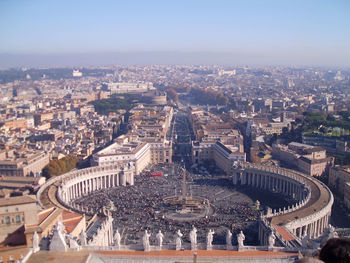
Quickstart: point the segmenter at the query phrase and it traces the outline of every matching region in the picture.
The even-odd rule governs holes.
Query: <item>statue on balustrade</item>
[[[177,230],[177,231],[175,235],[175,242],[176,250],[181,250],[182,246],[182,237],[183,235],[180,230]]]
[[[197,229],[193,226],[192,230],[190,232],[190,236],[189,234],[191,245],[191,250],[197,250]]]
[[[271,248],[274,246],[276,237],[275,236],[272,230],[270,234],[269,233],[268,242],[268,247]]]
[[[238,249],[239,250],[244,247],[244,244],[245,236],[241,230],[240,233],[237,235]]]
[[[118,229],[117,229],[115,235],[114,234],[114,239],[115,247],[116,245],[119,250],[120,248],[121,236]]]
[[[162,248],[163,240],[164,236],[162,232],[161,231],[160,229],[158,233],[156,236],[157,242],[158,242],[158,246],[161,251]]]
[[[143,241],[143,245],[144,251],[150,251],[150,244],[149,239],[151,235],[146,229],[145,231],[142,239]]]
[[[215,232],[213,232],[215,231],[211,229],[208,231],[207,238],[207,250],[211,250],[212,248],[213,236]]]

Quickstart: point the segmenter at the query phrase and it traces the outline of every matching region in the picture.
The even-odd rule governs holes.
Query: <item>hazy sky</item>
[[[162,0],[158,1],[146,0],[139,1],[131,0],[110,1],[104,0],[93,1],[39,0],[0,0],[0,58],[4,63],[13,64],[15,58],[36,54],[48,58],[54,54],[73,54],[78,53],[91,54],[108,53],[131,54],[135,57],[141,53],[151,54],[166,62],[168,53],[179,52],[180,56],[196,59],[198,53],[203,54],[210,52],[214,63],[236,63],[244,63],[245,58],[250,63],[260,64],[265,63],[285,64],[328,65],[350,66],[350,0],[344,0],[270,0],[232,0],[228,1],[218,0],[207,1],[203,0]],[[220,53],[217,58],[213,53]],[[170,64],[174,62],[168,57]],[[100,56],[101,64],[104,60]]]

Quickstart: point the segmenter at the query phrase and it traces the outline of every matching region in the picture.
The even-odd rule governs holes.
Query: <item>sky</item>
[[[139,0],[101,0],[97,1],[63,0],[0,0],[0,67],[30,64],[77,64],[81,63],[92,64],[142,63],[179,64],[183,63],[196,64],[262,64],[350,66],[350,0],[342,0],[189,0]]]

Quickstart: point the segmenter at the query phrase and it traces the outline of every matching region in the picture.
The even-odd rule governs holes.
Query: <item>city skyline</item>
[[[212,64],[235,65],[240,64],[263,65],[331,66],[350,67],[350,36],[347,32],[350,25],[349,11],[350,5],[348,1],[299,1],[288,2],[276,1],[178,1],[174,2],[150,1],[133,1],[123,2],[106,0],[98,3],[90,1],[52,1],[48,2],[42,1],[27,2],[23,1],[1,1],[0,6],[0,34],[2,38],[0,45],[0,67],[31,66],[65,66],[119,64]]]

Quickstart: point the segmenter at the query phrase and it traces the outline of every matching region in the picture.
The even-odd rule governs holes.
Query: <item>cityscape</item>
[[[0,27],[0,33],[4,38],[0,50],[0,262],[237,262],[350,262],[350,75],[349,52],[341,48],[350,44],[350,40],[325,26],[322,30],[308,36],[306,29],[298,28],[294,46],[287,46],[287,36],[274,23],[264,39],[272,38],[272,42],[262,41],[259,47],[245,43],[244,32],[226,26],[246,17],[264,18],[261,26],[247,22],[241,27],[251,30],[262,30],[263,25],[270,25],[267,16],[289,8],[296,11],[309,29],[322,19],[314,13],[303,13],[311,8],[308,3],[265,3],[273,9],[263,13],[266,7],[256,1],[249,3],[263,9],[261,14],[247,3],[223,1],[221,7],[207,1],[172,4],[167,3],[130,1],[140,6],[104,0],[104,4],[75,3],[67,10],[63,3],[38,1],[31,6],[18,0],[17,6],[6,1],[0,5],[7,13],[0,21],[17,21]],[[350,26],[350,20],[343,12],[350,7],[348,3],[339,0],[332,3],[325,1],[316,9],[334,18],[332,25]],[[67,11],[65,22],[90,25],[91,33],[84,26],[80,32],[60,24],[64,19],[54,20],[63,10]],[[34,35],[21,43],[22,26],[26,23],[30,26],[41,25],[27,30]],[[283,25],[290,25],[290,35],[301,22],[291,25],[288,16],[279,18]],[[207,36],[204,31],[223,38],[222,43],[209,37],[201,47],[200,41]],[[70,43],[55,41],[57,34],[71,36]],[[139,43],[132,34],[142,35],[142,29],[149,36]],[[320,44],[315,34],[334,36]],[[303,41],[314,48],[299,53]],[[38,42],[35,38],[39,29],[47,41]],[[213,24],[203,21],[205,14],[212,14]],[[220,35],[232,29],[236,39]],[[45,30],[44,20],[58,32]],[[175,26],[178,11],[182,14],[182,22]],[[116,25],[117,38],[107,30]],[[108,36],[108,43],[101,43],[98,36]],[[213,25],[221,26],[222,32],[211,31]],[[146,21],[142,10],[153,15]],[[186,22],[193,15],[194,22],[186,27]],[[133,20],[124,14],[133,10]],[[256,39],[247,33],[247,39],[253,43]],[[28,14],[26,10],[39,13],[37,17]],[[110,22],[102,29],[101,19]],[[189,41],[173,38],[187,36]],[[234,52],[227,49],[229,45],[235,46]],[[89,16],[96,13],[94,23]],[[18,33],[8,33],[18,27]],[[97,40],[90,41],[94,33]]]

